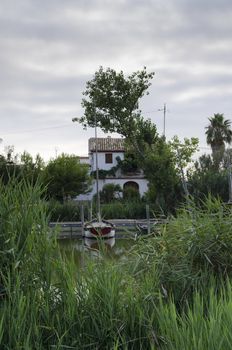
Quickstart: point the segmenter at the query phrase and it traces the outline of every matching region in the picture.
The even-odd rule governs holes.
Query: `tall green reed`
[[[33,186],[23,180],[19,183],[14,178],[6,187],[1,185],[0,203],[1,247],[0,257],[2,282],[6,289],[7,294],[0,302],[0,339],[1,349],[140,349],[200,349],[230,349],[231,339],[230,331],[232,323],[231,314],[232,297],[230,276],[231,270],[231,227],[231,215],[228,209],[215,200],[210,199],[201,210],[193,205],[190,214],[189,208],[183,208],[176,218],[171,218],[168,225],[164,227],[160,236],[139,241],[126,259],[117,262],[103,258],[89,261],[87,256],[83,256],[84,262],[83,267],[77,270],[72,258],[67,259],[59,254],[59,249],[54,238],[50,237],[48,226],[49,214],[41,197],[43,190],[38,182]]]
[[[159,285],[165,294],[173,293],[176,301],[187,299],[195,288],[205,288],[210,281],[212,276],[219,279],[219,286],[223,277],[231,276],[232,270],[232,220],[231,209],[216,199],[209,197],[202,203],[201,207],[196,206],[193,201],[186,206],[180,209],[176,217],[170,217],[168,224],[164,225],[159,233],[148,240],[145,238],[140,239],[140,243],[135,247],[134,252],[136,259],[135,271],[148,268],[155,265],[158,272]]]

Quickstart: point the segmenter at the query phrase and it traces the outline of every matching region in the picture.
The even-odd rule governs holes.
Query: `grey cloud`
[[[204,137],[203,125],[211,113],[221,111],[229,115],[230,111],[232,65],[231,61],[232,47],[231,33],[232,29],[232,3],[228,0],[195,1],[181,0],[166,1],[150,0],[120,0],[116,1],[104,0],[45,0],[23,0],[19,1],[2,0],[0,8],[0,42],[1,46],[0,65],[2,70],[0,84],[1,93],[0,100],[0,114],[7,130],[22,130],[33,124],[39,128],[70,121],[74,113],[81,113],[80,103],[85,85],[99,65],[108,66],[129,73],[146,65],[149,70],[157,73],[151,88],[151,94],[145,98],[142,106],[144,111],[157,109],[166,101],[170,105],[169,134],[177,133]],[[86,137],[77,126],[74,132],[68,129],[57,131],[44,133],[45,143],[53,139],[52,143],[74,144]],[[152,117],[162,131],[162,114],[156,113]],[[18,137],[16,144],[20,148],[20,141]],[[39,147],[38,139],[35,147]]]

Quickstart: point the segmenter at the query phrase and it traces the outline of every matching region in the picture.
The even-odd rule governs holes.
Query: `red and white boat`
[[[103,220],[99,221],[97,220],[93,220],[93,221],[86,223],[84,227],[84,233],[86,238],[99,238],[97,237],[106,238],[111,238],[115,237],[115,225],[114,225],[110,222]]]

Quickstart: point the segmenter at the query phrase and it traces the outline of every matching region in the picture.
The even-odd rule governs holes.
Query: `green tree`
[[[145,175],[149,182],[149,189],[147,195],[148,200],[152,203],[154,203],[164,211],[167,212],[173,209],[181,198],[181,192],[179,184],[180,182],[176,169],[176,160],[172,152],[169,144],[167,144],[163,138],[159,138],[159,140],[154,144],[146,147],[145,156],[143,163],[143,167]]]
[[[176,160],[171,150],[170,145],[166,143],[164,138],[159,136],[157,132],[156,125],[149,119],[144,118],[139,107],[139,103],[142,97],[148,93],[148,89],[151,83],[154,73],[148,73],[145,66],[141,71],[134,72],[126,78],[122,71],[118,73],[114,70],[109,68],[105,70],[101,67],[91,80],[86,83],[86,89],[83,93],[82,107],[84,108],[84,115],[79,118],[74,118],[73,121],[78,121],[84,128],[98,126],[105,132],[116,132],[125,137],[127,153],[133,154],[134,160],[143,171],[150,183],[150,188],[152,195],[152,200],[161,201],[164,203],[168,202],[167,198],[173,197],[178,179],[175,163]],[[126,167],[126,162],[123,163]]]
[[[90,183],[90,178],[88,174],[88,166],[80,163],[77,157],[73,155],[68,155],[64,153],[55,159],[50,161],[44,170],[43,180],[47,185],[47,192],[49,196],[56,199],[65,201],[68,199],[88,191]]]
[[[174,136],[172,140],[169,143],[172,153],[176,160],[176,169],[180,179],[181,179],[182,184],[185,195],[189,196],[189,193],[186,180],[184,171],[189,164],[191,163],[193,154],[197,151],[199,142],[198,138],[193,138],[189,139],[185,137],[183,142],[181,142],[177,136]]]
[[[0,155],[0,177],[4,184],[8,183],[11,177],[13,177],[18,180],[22,179],[22,167],[20,163],[18,161],[18,155],[14,153],[14,146],[10,145],[4,148],[4,155]]]
[[[101,66],[99,70],[95,73],[94,78],[86,83],[86,89],[82,94],[86,97],[82,99],[82,106],[84,109],[84,115],[80,118],[74,118],[73,121],[77,121],[82,124],[84,128],[89,127],[99,126],[104,132],[116,132],[127,138],[142,155],[142,153],[137,143],[138,139],[137,135],[141,124],[146,123],[141,115],[141,110],[139,110],[139,100],[146,94],[148,94],[148,88],[151,84],[150,81],[153,77],[155,73],[148,73],[145,66],[143,70],[132,73],[129,77],[125,77],[122,71],[118,73],[114,70],[109,68],[105,70]]]
[[[22,176],[26,178],[33,183],[35,183],[38,178],[42,173],[43,170],[45,166],[45,163],[41,156],[38,153],[36,156],[34,161],[33,157],[26,151],[24,151],[20,158],[21,177]]]
[[[209,118],[210,123],[206,128],[206,133],[205,131],[207,143],[211,146],[214,165],[216,169],[219,169],[220,164],[223,158],[223,157],[225,150],[225,145],[226,143],[230,144],[232,140],[232,131],[230,128],[231,123],[229,120],[225,120],[223,114],[216,113],[213,117]]]
[[[139,171],[139,167],[137,158],[136,157],[134,152],[127,152],[129,151],[125,152],[125,155],[123,160],[119,157],[116,158],[117,162],[117,169],[120,169],[123,174],[133,174]]]
[[[215,172],[215,167],[212,158],[209,154],[203,154],[194,164],[193,168],[189,170],[187,174],[188,180],[188,185],[190,194],[194,196],[197,201],[203,201],[210,193],[214,197],[220,197],[224,201],[228,201],[228,176],[226,168],[222,168]]]

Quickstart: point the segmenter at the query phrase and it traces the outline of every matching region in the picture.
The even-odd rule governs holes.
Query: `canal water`
[[[136,243],[135,238],[123,238],[97,239],[89,239],[80,237],[73,239],[59,239],[59,244],[61,249],[61,253],[68,258],[73,256],[74,260],[77,265],[82,265],[82,261],[84,256],[90,257],[94,259],[103,257],[108,259],[112,259],[119,260],[124,258],[129,251]]]

